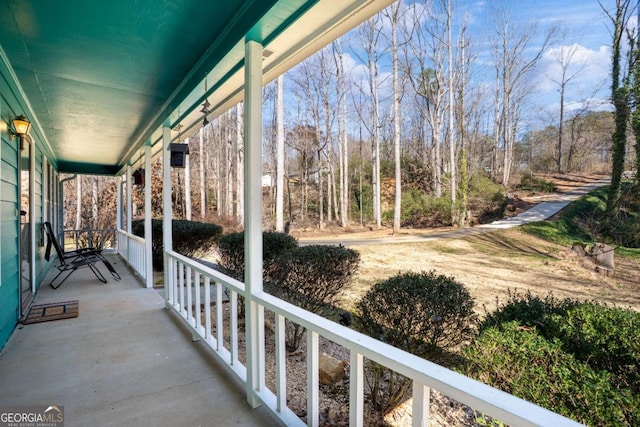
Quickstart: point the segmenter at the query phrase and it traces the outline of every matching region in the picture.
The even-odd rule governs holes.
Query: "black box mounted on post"
[[[184,168],[186,164],[186,157],[189,153],[189,145],[180,143],[169,143],[169,149],[171,153],[170,162],[170,166],[178,168]]]
[[[144,186],[145,182],[145,173],[144,169],[140,168],[133,172],[132,176],[134,185],[140,185]]]

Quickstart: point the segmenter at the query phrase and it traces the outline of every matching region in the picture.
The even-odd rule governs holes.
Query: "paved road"
[[[552,199],[540,203],[516,216],[469,228],[457,230],[428,233],[419,235],[391,236],[386,237],[355,239],[299,240],[299,245],[336,245],[340,244],[344,246],[378,245],[383,244],[420,242],[448,238],[453,238],[486,233],[497,230],[510,228],[533,222],[542,221],[554,215],[565,207],[585,194],[599,187],[609,184],[610,178],[603,178],[584,186],[578,187],[568,192],[562,193]]]

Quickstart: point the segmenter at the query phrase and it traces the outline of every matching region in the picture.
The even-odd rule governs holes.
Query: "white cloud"
[[[367,66],[358,60],[357,60],[350,54],[345,52],[343,55],[344,66],[345,72],[353,82],[367,81],[368,75],[369,72]]]
[[[610,79],[611,55],[611,49],[607,46],[602,46],[597,49],[590,49],[580,44],[554,46],[547,50],[543,55],[532,80],[536,91],[541,95],[545,97],[558,93],[562,79],[562,69],[561,62],[567,62],[565,78],[571,78],[566,87],[565,97],[567,102],[576,102],[599,95],[600,97],[608,88],[608,83]]]

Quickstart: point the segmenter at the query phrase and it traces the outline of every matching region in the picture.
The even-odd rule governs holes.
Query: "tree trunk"
[[[401,2],[397,2],[391,9],[392,54],[393,93],[393,118],[394,124],[393,137],[395,168],[395,187],[393,233],[396,234],[400,232],[401,222],[401,199],[402,195],[401,180],[401,163],[400,140],[400,99],[399,76],[398,44],[397,29]]]
[[[324,191],[322,171],[322,160],[321,151],[317,149],[316,153],[317,163],[317,177],[318,199],[319,221],[318,229],[324,229]]]
[[[440,135],[434,131],[432,137],[434,148],[434,159],[435,181],[435,193],[436,197],[442,197],[442,165],[441,148],[441,144]]]
[[[452,43],[451,4],[451,0],[447,0],[447,19],[448,49],[448,76],[449,98],[448,106],[449,132],[449,146],[450,168],[450,189],[451,193],[452,209],[455,209],[457,187],[456,182],[455,140],[454,125],[454,98],[453,94],[454,86],[453,55]]]
[[[241,101],[236,107],[237,111],[236,120],[236,166],[236,176],[237,190],[236,202],[237,206],[236,213],[236,218],[239,224],[244,224],[244,152],[243,129],[244,112],[243,108],[243,104]]]
[[[225,180],[226,184],[226,193],[225,197],[226,211],[226,216],[232,217],[234,213],[233,204],[233,183],[234,181],[233,166],[235,158],[234,154],[234,141],[233,128],[232,124],[234,123],[231,109],[228,112],[228,120],[227,125],[228,131],[228,135],[226,143],[226,158],[225,162],[226,166],[226,176]],[[237,125],[237,120],[235,122]]]
[[[566,84],[562,83],[560,89],[560,108],[559,119],[558,134],[557,157],[557,172],[562,174],[562,160],[563,138],[563,132],[564,110],[564,102],[565,88]]]
[[[222,173],[223,161],[222,163],[221,146],[222,134],[221,123],[222,117],[219,117],[214,143],[214,154],[213,152],[214,160],[214,180],[216,200],[216,211],[219,217],[223,215],[223,206],[221,202],[222,196],[222,186],[221,182],[223,174]]]
[[[458,222],[461,228],[464,226],[467,220],[468,198],[469,176],[468,178],[469,165],[467,157],[466,142],[466,118],[465,105],[467,77],[466,48],[466,25],[461,29],[460,44],[460,84],[458,100],[458,135],[461,149],[460,154],[460,186],[459,184],[461,204],[458,211],[459,215]]]
[[[339,220],[342,227],[348,226],[348,206],[349,194],[348,189],[349,185],[348,158],[347,117],[346,80],[344,66],[344,59],[341,40],[337,39],[333,44],[336,54],[336,65],[337,79],[336,90],[337,94],[339,115],[338,120],[338,153],[339,175]]]
[[[626,152],[626,130],[629,116],[628,93],[624,84],[625,78],[621,77],[621,54],[623,33],[628,20],[627,16],[630,0],[616,0],[616,8],[615,17],[608,14],[614,26],[612,49],[612,99],[615,111],[615,129],[612,136],[612,162],[611,183],[607,198],[606,213],[608,220],[613,220],[620,196],[622,175],[624,170],[624,160]]]
[[[334,214],[337,221],[340,216],[339,210],[340,206],[338,202],[338,187],[336,184],[336,178],[334,169],[332,164],[330,162],[329,166],[330,170],[331,184],[332,189],[331,193],[333,200]]]

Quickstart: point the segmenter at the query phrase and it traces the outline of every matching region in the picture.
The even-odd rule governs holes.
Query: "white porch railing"
[[[145,239],[135,235],[127,233],[125,230],[117,229],[118,252],[133,269],[137,273],[144,279],[146,279],[146,270]]]
[[[63,231],[64,239],[64,247],[65,251],[74,251],[79,249],[88,247],[100,249],[106,249],[115,248],[116,244],[116,228],[109,228],[107,229],[67,229]]]
[[[256,354],[244,354],[248,364],[253,356],[258,359],[260,382],[254,394],[286,425],[303,426],[304,422],[287,407],[286,380],[285,318],[307,329],[307,426],[319,425],[318,343],[321,336],[347,348],[350,353],[349,398],[350,426],[364,426],[364,358],[385,366],[413,380],[413,426],[428,426],[430,387],[485,414],[514,426],[576,426],[580,424],[543,408],[481,383],[302,309],[263,292],[250,296],[246,296],[244,284],[174,252],[166,252],[168,270],[165,294],[167,306],[172,308],[242,381],[246,381],[247,367],[239,361],[238,295],[251,298],[259,307],[259,347]],[[265,385],[264,308],[275,314],[275,392],[268,389]],[[212,314],[212,302],[216,311]]]

